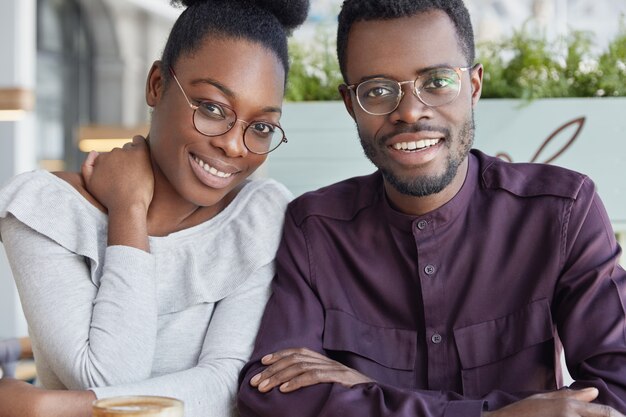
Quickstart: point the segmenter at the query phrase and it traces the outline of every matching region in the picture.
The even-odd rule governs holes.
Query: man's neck
[[[406,214],[416,216],[420,216],[433,211],[444,205],[453,198],[459,192],[463,185],[467,175],[469,164],[469,157],[466,157],[459,167],[456,175],[451,182],[439,193],[421,197],[412,196],[400,193],[398,190],[386,181],[384,181],[384,185],[387,196],[390,202],[395,209]]]

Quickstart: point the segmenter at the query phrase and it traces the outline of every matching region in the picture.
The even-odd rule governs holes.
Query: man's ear
[[[472,106],[475,107],[479,100],[481,95],[482,90],[483,74],[483,68],[482,64],[476,64],[470,71],[470,79],[472,90]]]
[[[341,84],[338,88],[339,92],[341,95],[346,109],[352,118],[355,120],[355,116],[354,111],[352,96],[351,92],[347,85],[343,84]]]
[[[164,90],[165,84],[165,80],[163,76],[163,72],[162,65],[161,61],[155,61],[152,66],[148,74],[146,85],[146,103],[151,107],[155,107],[160,100],[162,96]]]

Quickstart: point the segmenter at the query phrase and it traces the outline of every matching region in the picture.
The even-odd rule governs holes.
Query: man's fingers
[[[284,393],[295,391],[302,388],[318,384],[319,383],[331,383],[341,379],[342,375],[346,371],[337,371],[330,370],[326,371],[317,369],[298,375],[279,385],[279,390]]]
[[[314,363],[300,362],[291,365],[279,371],[274,373],[270,376],[263,375],[261,380],[257,381],[259,391],[263,392],[267,392],[276,387],[289,382],[297,378],[303,381],[308,381],[308,385],[312,385],[321,382],[329,382],[323,378],[325,369],[330,365]]]
[[[622,413],[607,405],[593,403],[589,404],[584,403],[584,410],[580,414],[586,417],[625,417]]]
[[[315,358],[322,360],[328,360],[327,357],[316,352],[305,348],[292,348],[288,349],[284,349],[265,356],[260,361],[265,365],[270,365],[277,362],[282,359],[296,355],[302,358],[308,357]]]
[[[267,360],[264,364],[272,363],[267,368],[252,378],[250,382],[252,386],[259,386],[262,382],[271,378],[279,381],[277,385],[287,380],[278,375],[284,375],[284,371],[291,368],[300,372],[309,369],[314,366],[323,366],[326,364],[331,363],[328,359],[322,360],[320,358],[307,356],[292,352],[286,356],[281,356],[286,353],[282,350],[279,355],[273,355],[271,359]]]
[[[569,389],[565,389],[537,395],[541,398],[548,399],[552,399],[567,398],[576,400],[584,402],[590,402],[596,399],[599,394],[598,388],[593,387],[581,389],[575,390]]]

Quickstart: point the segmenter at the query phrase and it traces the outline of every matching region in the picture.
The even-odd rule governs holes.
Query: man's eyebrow
[[[357,84],[371,79],[380,78],[393,79],[390,75],[384,74],[375,74],[371,75],[368,75],[360,78],[355,84]]]
[[[415,76],[418,76],[423,73],[434,69],[443,68],[453,68],[456,66],[444,63],[421,68],[415,71]],[[365,76],[359,79],[355,84],[356,84],[372,79],[379,78],[383,78],[387,79],[396,80],[395,78],[388,74],[374,74]]]
[[[216,80],[209,78],[202,78],[200,79],[192,80],[190,85],[197,85],[208,84],[213,86],[217,88],[221,91],[227,96],[231,98],[235,98],[235,93],[230,89],[223,84]],[[262,112],[267,113],[277,113],[282,115],[282,111],[281,107],[273,106],[267,106],[262,109]]]

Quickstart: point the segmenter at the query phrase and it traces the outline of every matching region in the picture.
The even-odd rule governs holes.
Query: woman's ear
[[[155,61],[152,66],[148,74],[146,85],[146,103],[151,107],[155,107],[160,100],[162,96],[164,90],[165,84],[165,80],[163,76],[162,61]]]

